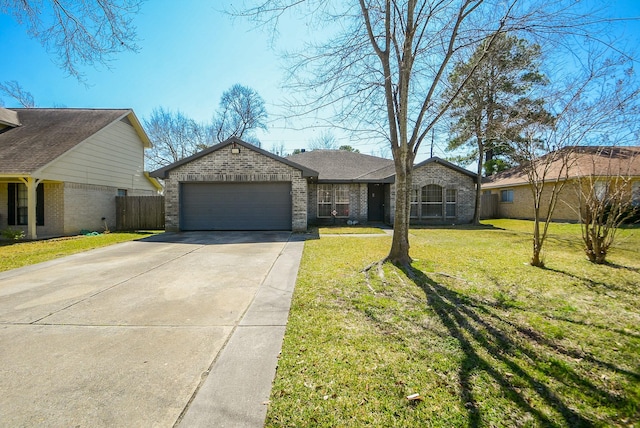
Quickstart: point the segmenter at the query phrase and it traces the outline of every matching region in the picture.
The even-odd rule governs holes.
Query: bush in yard
[[[25,235],[24,231],[10,228],[8,228],[1,231],[0,230],[0,234],[4,239],[13,240],[19,240],[23,239]]]

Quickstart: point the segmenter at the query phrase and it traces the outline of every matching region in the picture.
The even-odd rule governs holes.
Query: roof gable
[[[150,173],[150,177],[165,178],[168,172],[178,167],[186,164],[230,145],[240,146],[250,150],[252,150],[272,159],[285,164],[302,171],[303,177],[317,177],[318,173],[312,169],[276,155],[235,137],[231,137],[223,142],[205,149],[193,155],[156,170]]]
[[[41,169],[114,122],[125,119],[133,126],[145,147],[149,147],[150,143],[147,137],[131,109],[51,109],[29,108],[27,109],[15,109],[21,122],[20,126],[6,130],[0,134],[0,174],[31,174]]]
[[[422,162],[414,165],[414,170],[419,168],[424,167],[432,163],[438,164],[451,169],[458,172],[471,178],[477,183],[477,174],[473,173],[473,172],[461,167],[454,164],[438,157],[432,157]]]

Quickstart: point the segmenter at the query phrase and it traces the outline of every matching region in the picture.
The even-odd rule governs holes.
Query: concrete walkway
[[[162,235],[146,240],[116,245],[0,274],[0,426],[160,426],[262,426],[283,336],[303,243],[288,233],[187,233]]]

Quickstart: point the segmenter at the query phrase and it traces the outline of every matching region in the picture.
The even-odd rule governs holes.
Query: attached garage
[[[164,180],[165,190],[165,228],[171,232],[186,231],[233,230],[281,230],[306,231],[307,224],[308,179],[317,179],[318,173],[314,170],[278,156],[234,137],[151,173],[152,177]]]
[[[291,182],[216,183],[191,182],[181,184],[180,216],[181,222],[180,229],[185,231],[208,230],[292,230],[292,205]]]

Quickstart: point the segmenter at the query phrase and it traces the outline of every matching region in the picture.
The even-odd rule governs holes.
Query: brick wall
[[[427,185],[434,184],[442,187],[445,189],[455,189],[457,192],[457,197],[456,218],[448,218],[411,219],[411,223],[470,223],[473,219],[475,199],[475,184],[473,178],[453,169],[434,162],[430,162],[412,171],[412,188],[420,189]]]
[[[307,229],[307,180],[302,177],[302,171],[243,146],[240,147],[240,153],[232,153],[230,144],[222,148],[169,171],[168,176],[165,181],[165,207],[166,219],[165,223],[167,231],[178,231],[180,227],[180,183],[189,182],[247,182],[266,181],[291,182],[292,190],[292,231],[303,231]]]
[[[534,215],[533,194],[529,185],[490,189],[493,194],[497,194],[499,202],[498,206],[498,216],[502,218],[527,219],[533,219]],[[553,213],[552,220],[562,222],[578,222],[580,219],[579,213],[580,201],[580,194],[577,181],[569,181],[558,194],[558,199]],[[541,215],[546,216],[552,191],[553,184],[546,184],[542,194]],[[511,189],[514,191],[513,202],[500,202],[501,191]],[[582,183],[585,187],[584,192],[588,192],[588,182]]]

